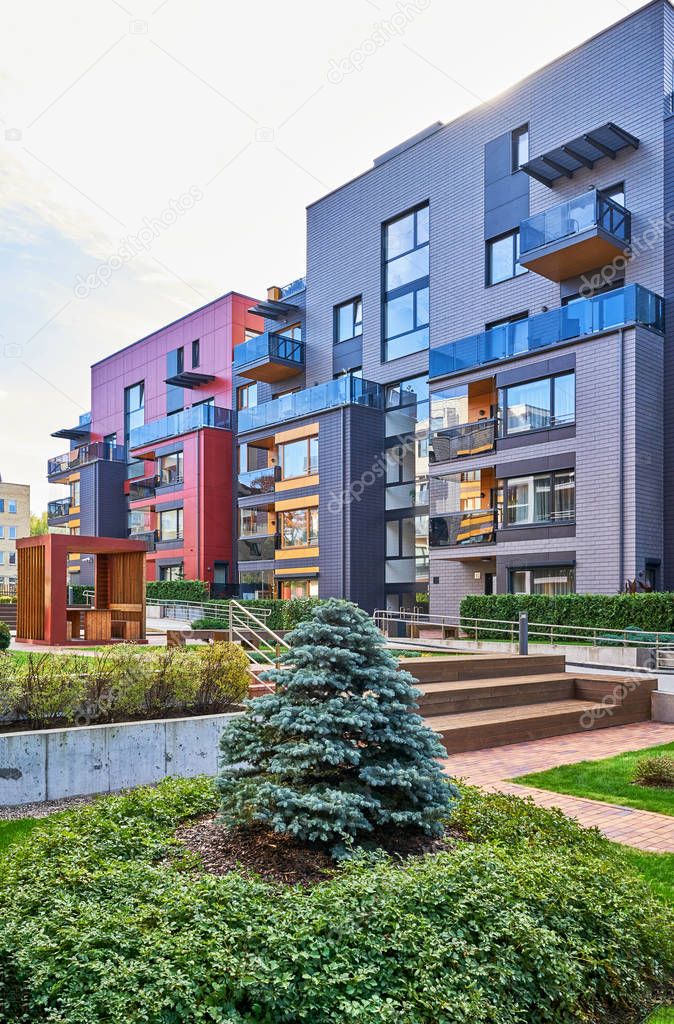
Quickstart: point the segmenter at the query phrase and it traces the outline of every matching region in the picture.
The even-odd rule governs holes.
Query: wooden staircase
[[[657,687],[657,679],[643,675],[631,676],[565,673],[565,656],[532,654],[528,656],[476,655],[403,659],[400,665],[415,677],[422,692],[418,705],[428,725],[440,734],[448,754],[642,721],[650,719],[651,692]]]
[[[5,622],[11,630],[16,630],[17,618],[17,607],[16,603],[0,603],[0,622]]]

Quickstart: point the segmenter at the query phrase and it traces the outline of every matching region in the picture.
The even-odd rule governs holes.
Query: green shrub
[[[674,756],[662,754],[643,758],[637,762],[632,778],[632,782],[639,785],[669,787],[674,786]]]
[[[250,677],[247,655],[239,644],[218,642],[195,651],[196,665],[196,688],[191,700],[192,705],[199,711],[221,712],[242,701],[246,696],[250,682]]]
[[[460,614],[465,618],[497,619],[517,623],[520,611],[527,611],[530,624],[544,623],[569,627],[587,627],[600,630],[644,630],[648,632],[674,632],[674,592],[658,592],[632,595],[572,594],[555,596],[518,594],[470,595],[461,599]],[[508,639],[505,635],[487,627],[479,630],[479,639]]]
[[[82,664],[78,658],[63,656],[57,659],[48,653],[31,653],[19,662],[14,661],[12,671],[16,696],[12,712],[22,718],[31,727],[36,728],[60,721],[67,723],[74,722],[86,696],[86,683],[82,673]]]
[[[165,580],[163,581],[149,581],[146,585],[146,595],[148,599],[194,602],[201,602],[208,599],[208,588],[205,582],[197,580]]]
[[[307,598],[286,600],[270,599],[248,599],[238,602],[244,607],[249,609],[253,614],[257,614],[261,611],[269,611],[269,616],[259,615],[269,628],[275,631],[292,629],[301,622],[311,618],[314,609],[323,603],[321,599],[313,598]],[[213,609],[215,619],[222,621],[223,609],[227,609],[228,601],[207,601],[204,606],[207,610]],[[198,628],[193,622],[193,628]]]
[[[0,651],[9,649],[11,637],[9,626],[4,622],[0,621]]]
[[[611,844],[567,820],[561,829],[557,816],[514,800],[471,793],[461,806],[484,833],[476,843],[459,843],[451,851],[399,864],[384,856],[357,860],[311,890],[273,886],[234,873],[220,878],[195,871],[193,855],[178,856],[172,833],[181,821],[216,811],[217,800],[209,780],[170,780],[43,821],[0,859],[0,1020],[20,1024],[46,1020],[68,1024],[179,1024],[300,1024],[565,1024],[640,1019],[651,1004],[652,993],[666,981],[672,962],[671,917],[619,858]]]
[[[206,617],[194,620],[191,624],[191,628],[195,630],[229,630],[229,623],[223,620],[215,618]]]
[[[0,604],[16,604],[17,602],[16,596],[6,595],[0,595]]]

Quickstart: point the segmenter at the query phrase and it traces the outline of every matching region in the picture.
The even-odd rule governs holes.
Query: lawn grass
[[[656,1011],[652,1015],[647,1018],[646,1024],[674,1024],[674,1007],[662,1008]]]
[[[0,821],[0,851],[4,850],[12,844],[25,838],[39,822],[41,819],[31,818],[23,818],[14,820],[4,821]]]
[[[674,742],[650,748],[628,752],[598,761],[585,761],[553,768],[546,771],[520,776],[511,781],[543,789],[669,815],[674,815],[674,788],[659,788],[636,785],[630,781],[637,762],[643,758],[660,754],[674,755]]]
[[[674,854],[660,854],[643,851],[631,847],[621,846],[620,848],[623,856],[632,869],[642,876],[660,899],[674,908]]]

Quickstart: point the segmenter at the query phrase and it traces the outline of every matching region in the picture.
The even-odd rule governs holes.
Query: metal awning
[[[90,439],[90,424],[88,423],[69,428],[64,428],[54,432],[50,435],[53,437],[77,441],[86,440]]]
[[[189,389],[194,389],[210,383],[215,380],[215,376],[211,374],[207,374],[190,371],[183,371],[165,379],[166,384]]]
[[[249,308],[248,312],[261,317],[274,320],[285,319],[288,315],[293,314],[299,311],[299,306],[279,300],[264,300]]]
[[[548,187],[552,187],[560,178],[572,178],[575,172],[583,168],[593,168],[595,163],[606,157],[615,158],[618,152],[626,148],[638,149],[640,141],[635,136],[613,123],[609,122],[523,164],[521,169],[530,176]]]

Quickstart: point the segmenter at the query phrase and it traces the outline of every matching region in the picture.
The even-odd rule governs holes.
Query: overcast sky
[[[260,296],[270,283],[284,283],[304,273],[305,205],[372,165],[371,159],[436,120],[449,121],[642,5],[634,0],[569,0],[555,5],[533,0],[410,0],[285,0],[253,0],[240,4],[211,0],[4,0],[0,65],[0,472],[5,480],[31,483],[34,512],[64,491],[46,484],[46,459],[68,446],[49,434],[89,409],[89,364],[231,289]]]

